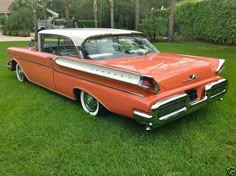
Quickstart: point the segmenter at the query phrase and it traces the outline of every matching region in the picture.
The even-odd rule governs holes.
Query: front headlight
[[[225,60],[223,59],[218,59],[219,63],[218,62],[218,66],[216,70],[217,73],[220,73],[224,70],[225,66],[224,67]]]

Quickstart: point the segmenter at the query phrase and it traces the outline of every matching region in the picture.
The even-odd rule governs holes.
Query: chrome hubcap
[[[87,93],[84,94],[84,99],[85,105],[90,112],[95,112],[97,108],[97,100],[93,97]]]
[[[16,70],[17,72],[17,76],[20,81],[23,81],[24,79],[24,74],[20,66],[18,64]]]
[[[24,75],[24,74],[21,68],[19,66],[19,71],[18,71],[20,79],[23,79]]]

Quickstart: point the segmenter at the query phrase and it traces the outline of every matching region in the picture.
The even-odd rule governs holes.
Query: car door
[[[54,35],[40,35],[39,40],[40,40],[38,48],[38,51],[32,51],[31,56],[31,61],[33,64],[31,67],[29,75],[30,75],[30,80],[35,83],[52,90],[55,90],[54,78],[53,67],[53,61],[57,56],[58,40],[58,36]]]

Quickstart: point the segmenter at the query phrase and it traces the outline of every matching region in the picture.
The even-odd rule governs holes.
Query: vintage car
[[[134,119],[141,124],[146,125],[147,129],[160,126],[174,120],[198,109],[203,105],[214,100],[221,100],[227,90],[227,80],[219,75],[224,68],[224,60],[204,57],[165,53],[160,53],[148,40],[142,33],[135,31],[112,29],[85,28],[81,29],[56,29],[39,31],[37,44],[33,47],[22,48],[12,47],[8,48],[9,59],[8,66],[9,69],[16,72],[17,79],[21,82],[27,80],[74,100],[80,100],[83,110],[93,116],[103,113],[105,109],[111,112]]]

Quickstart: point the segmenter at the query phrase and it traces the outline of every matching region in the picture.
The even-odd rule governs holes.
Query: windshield
[[[94,38],[87,39],[83,44],[82,46],[82,50],[84,57],[84,58],[88,59],[97,60],[105,60],[124,57],[138,56],[147,54],[152,53],[159,53],[159,52],[148,40],[148,39],[143,36],[131,35],[122,35],[118,36],[106,36]]]

